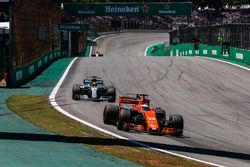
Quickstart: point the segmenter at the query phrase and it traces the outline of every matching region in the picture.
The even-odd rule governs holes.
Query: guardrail
[[[67,57],[68,55],[67,51],[63,51],[58,50],[47,53],[40,58],[34,62],[28,65],[22,67],[18,67],[11,70],[9,74],[10,76],[9,75],[11,82],[10,82],[11,84],[7,86],[9,87],[18,87],[26,83],[34,78],[39,74],[46,68],[55,61],[60,58]]]
[[[231,61],[242,64],[249,65],[250,65],[250,50],[247,50],[236,48],[231,47],[230,50],[229,54],[225,54],[221,53],[221,46],[212,46],[201,44],[199,44],[199,49],[197,50],[194,49],[194,45],[193,44],[185,43],[186,44],[171,45],[169,48],[170,52],[170,56],[202,56],[214,58]]]
[[[129,29],[127,30],[123,29],[125,30],[113,31],[108,31],[104,32],[96,33],[98,37],[99,36],[112,34],[127,33],[168,33],[171,31],[169,30],[157,30],[149,29],[145,30],[135,29]]]

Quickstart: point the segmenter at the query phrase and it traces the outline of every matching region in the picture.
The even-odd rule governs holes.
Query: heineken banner
[[[96,4],[90,3],[65,3],[64,6],[64,11],[70,15],[77,16],[140,16],[161,15],[182,16],[191,16],[192,4],[191,2],[179,2],[181,3],[175,2],[177,3],[100,3]]]

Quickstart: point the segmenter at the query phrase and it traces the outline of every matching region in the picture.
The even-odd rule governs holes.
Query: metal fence
[[[64,15],[63,11],[58,7],[54,4],[48,0],[38,0],[34,1],[26,0],[13,0],[12,16],[13,24],[11,25],[13,30],[13,67],[20,67],[28,64],[40,58],[44,54],[55,49],[59,49],[59,41],[60,35],[57,29],[57,24],[63,19]]]
[[[177,30],[170,32],[170,42],[171,44],[178,43],[191,43],[193,38],[196,38],[200,40],[200,42],[205,44],[212,45],[221,45],[221,43],[225,42],[229,42],[231,47],[234,47],[243,49],[250,50],[250,24],[231,24],[229,25],[220,25],[216,26],[200,27],[184,28],[186,29]],[[219,38],[221,38],[222,42],[219,41]]]
[[[5,68],[7,65],[7,59],[9,55],[9,34],[1,33],[0,34],[0,82],[4,77],[4,75],[3,75],[6,70],[6,68]]]

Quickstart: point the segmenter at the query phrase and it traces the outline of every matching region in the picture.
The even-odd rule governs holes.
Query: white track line
[[[248,68],[244,66],[230,62],[214,58],[208,57],[198,56],[194,56],[197,57],[207,59],[208,59],[224,63],[232,65],[246,70],[250,71],[250,68]],[[157,44],[153,44],[147,47],[144,52],[144,56],[147,56],[147,50],[154,45],[163,44],[161,43],[155,43]]]
[[[214,58],[207,57],[195,56],[196,57],[207,59],[211,59],[212,60],[217,61],[228,64],[241,68],[246,70],[250,71],[250,68],[244,67],[246,66],[241,66],[241,65],[226,61]]]
[[[141,143],[142,142],[134,141],[129,139],[111,132],[99,127],[94,125],[75,116],[62,109],[56,102],[55,99],[57,93],[59,89],[67,75],[71,67],[76,60],[78,58],[74,58],[67,68],[59,81],[52,91],[49,97],[49,101],[50,103],[56,110],[70,118],[81,123],[82,123],[87,126],[97,130],[104,133],[120,139],[123,139],[135,144],[137,144],[144,147],[161,152],[180,157],[198,162],[214,166],[219,167],[224,167],[224,166],[209,162],[200,160],[195,158],[190,157],[172,152],[165,150],[149,146],[149,145]]]
[[[108,35],[103,35],[98,37],[93,40],[94,42],[99,39],[112,35],[114,34],[106,34]],[[90,50],[89,57],[91,57],[91,53],[92,53],[93,46],[90,46]]]
[[[208,59],[224,63],[232,65],[246,70],[250,71],[250,68],[248,68],[244,66],[239,65],[234,63],[222,60],[214,58],[207,57],[195,56],[196,57],[207,59]],[[155,43],[157,44],[153,44],[147,47],[144,53],[144,56],[147,56],[147,54],[146,54],[148,49],[154,45],[162,44],[160,43]],[[161,149],[153,148],[152,149],[162,152],[163,151]],[[177,154],[179,155],[175,155],[178,156],[189,159],[190,158],[185,156],[183,157],[184,156]],[[210,165],[218,166],[222,166],[221,165],[210,163]],[[166,154],[167,153],[174,155],[174,154],[171,153],[173,152],[168,153],[170,152],[163,150]],[[204,161],[200,161],[200,162],[204,163]],[[196,159],[193,161],[197,161],[198,160]],[[192,159],[191,157],[191,160],[194,160]],[[199,159],[198,161],[199,163]],[[208,162],[207,164],[209,164]]]
[[[147,56],[147,50],[151,47],[155,45],[163,44],[165,43],[155,43],[157,44],[153,44],[147,47],[144,52],[144,56]]]

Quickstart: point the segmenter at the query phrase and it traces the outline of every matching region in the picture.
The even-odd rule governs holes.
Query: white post
[[[71,31],[69,31],[69,45],[68,52],[69,50],[68,55],[69,58],[71,55],[71,47],[72,49],[71,42]]]

